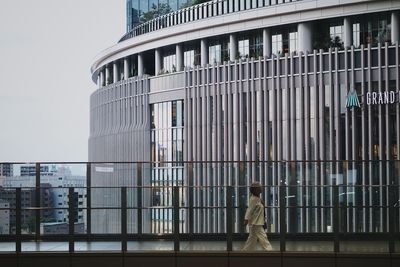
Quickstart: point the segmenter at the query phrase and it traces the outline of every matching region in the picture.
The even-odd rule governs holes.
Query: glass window
[[[219,44],[215,45],[209,46],[209,63],[211,64],[219,62],[221,62],[221,46],[222,45]]]
[[[272,54],[278,55],[282,54],[283,49],[282,34],[275,34],[277,35],[272,35]]]
[[[176,55],[174,54],[169,54],[171,55],[164,56],[163,59],[163,70],[165,73],[169,73],[177,71],[176,70]]]
[[[198,46],[194,45],[190,45],[185,47],[184,56],[184,66],[186,67],[190,67],[192,68],[200,64],[200,49]]]
[[[139,0],[139,8],[140,16],[144,13],[148,11],[149,9],[149,4],[148,0]]]
[[[171,101],[173,102],[156,103],[151,106],[152,115],[151,120],[152,129],[151,130],[151,154],[153,163],[151,170],[151,187],[152,201],[151,205],[153,206],[151,217],[152,222],[151,233],[164,233],[172,231],[172,216],[165,214],[160,214],[166,210],[157,208],[157,206],[172,206],[172,190],[167,187],[156,187],[160,185],[166,186],[179,185],[183,185],[183,163],[182,165],[183,156],[183,101]],[[153,227],[157,224],[162,227]]]
[[[343,46],[343,25],[338,25],[334,26],[330,26],[330,33],[331,47],[338,47],[342,48]]]
[[[254,31],[246,34],[247,35],[238,36],[238,57],[246,58],[247,57],[254,58],[258,58],[263,55],[263,41],[262,32],[258,31]]]
[[[248,58],[249,56],[249,39],[242,39],[244,40],[239,40],[238,44],[238,48],[239,56],[243,58]]]
[[[298,50],[298,32],[290,32],[289,35],[289,52],[292,53],[296,53]]]
[[[390,13],[381,13],[377,14],[369,15],[355,17],[353,23],[353,45],[358,47],[362,44],[366,45],[370,44],[374,46],[380,43],[391,42],[391,18]]]
[[[331,47],[343,48],[343,42],[344,32],[343,23],[343,19],[330,19],[328,20],[324,20],[315,25],[314,45],[314,49],[322,49],[327,50]]]
[[[360,39],[360,23],[356,23],[354,24],[353,25],[353,46],[357,47],[356,48],[360,47],[361,44]]]
[[[219,63],[230,60],[229,59],[229,40],[226,36],[225,38],[220,38],[210,39],[209,42],[209,63],[212,64],[219,62]]]
[[[250,44],[250,57],[258,58],[263,55],[263,37],[261,32],[258,32],[253,36],[252,41]]]
[[[184,66],[187,67],[193,67],[195,66],[194,61],[194,50],[188,50],[190,51],[185,51],[184,54]]]
[[[288,27],[278,28],[273,31],[272,32],[272,53],[276,55],[282,55],[286,53],[295,52],[298,50],[298,37],[297,28],[292,26]]]

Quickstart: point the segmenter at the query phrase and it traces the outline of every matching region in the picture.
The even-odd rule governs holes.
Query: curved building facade
[[[399,183],[397,161],[400,153],[400,55],[399,51],[400,29],[400,1],[382,0],[257,0],[249,1],[227,0],[215,0],[175,11],[135,26],[116,44],[100,53],[92,65],[92,79],[99,87],[91,96],[89,160],[102,162],[131,161],[155,162],[144,173],[143,185],[223,186],[228,185],[236,186],[239,194],[235,201],[238,206],[248,192],[241,192],[239,187],[249,185],[254,179],[270,187],[265,194],[266,204],[273,206],[280,198],[274,187],[282,184],[300,186],[286,204],[311,207],[288,214],[287,231],[292,232],[331,232],[332,212],[316,208],[330,203],[331,195],[316,186],[342,185],[379,186],[375,192],[355,194],[343,193],[345,202],[349,205],[365,207],[348,211],[343,220],[343,230],[352,232],[363,231],[379,232],[387,230],[389,214],[365,206],[384,205],[389,201],[389,192],[382,187]],[[212,220],[213,216],[225,217],[222,210],[213,211],[197,209],[192,215],[181,214],[196,222],[181,231],[206,232],[226,232],[223,220]],[[213,206],[224,205],[224,192],[212,191],[193,192],[191,203],[195,206]],[[154,232],[169,232],[171,219],[169,212],[154,213],[145,215],[153,221],[146,230]],[[148,206],[168,205],[170,192],[152,190]],[[125,181],[126,175],[114,173],[114,179],[98,179],[114,185],[123,180],[125,185],[137,185],[135,178]],[[280,220],[276,209],[269,211],[270,232],[278,231]],[[194,161],[213,162],[188,168],[178,161]],[[224,161],[241,162],[264,162],[261,164],[217,164]],[[240,231],[241,212],[236,215],[235,230]],[[336,162],[350,161],[344,165]]]

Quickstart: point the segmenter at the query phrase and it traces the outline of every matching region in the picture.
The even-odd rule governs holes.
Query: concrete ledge
[[[385,254],[371,253],[365,254],[343,253],[339,253],[341,254],[337,254],[337,266],[344,267],[348,267],[361,266],[365,267],[388,266],[400,266],[398,265],[392,265],[391,255],[389,254]]]
[[[395,267],[400,266],[400,254],[378,253],[361,254],[349,253],[317,253],[283,252],[285,253],[275,252],[268,253],[260,252],[218,252],[208,251],[202,252],[198,251],[194,252],[152,251],[130,252],[124,253],[118,252],[112,252],[108,253],[98,252],[57,253],[49,252],[14,254],[16,253],[0,253],[0,266],[15,267],[36,266],[45,267],[49,266],[66,267],[101,267],[110,266],[114,267],[137,266],[155,266],[172,267],[176,266],[181,267],[187,266],[194,267],[200,266],[213,267],[233,267],[257,265],[262,266],[293,267],[312,266],[335,267],[352,267],[356,266],[371,267],[381,266],[388,267]]]

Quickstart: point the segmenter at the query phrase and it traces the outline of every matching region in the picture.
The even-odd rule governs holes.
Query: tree
[[[143,14],[140,19],[140,23],[144,23],[153,19],[160,16],[170,13],[172,10],[170,6],[166,3],[160,3],[157,5],[153,4],[151,9],[147,12],[143,13]]]

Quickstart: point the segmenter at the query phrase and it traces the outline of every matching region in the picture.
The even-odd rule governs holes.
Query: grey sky
[[[96,85],[91,81],[90,68],[94,56],[102,50],[116,43],[125,31],[125,0],[0,0],[0,161],[86,161],[88,157],[89,117],[89,96],[96,89]]]

